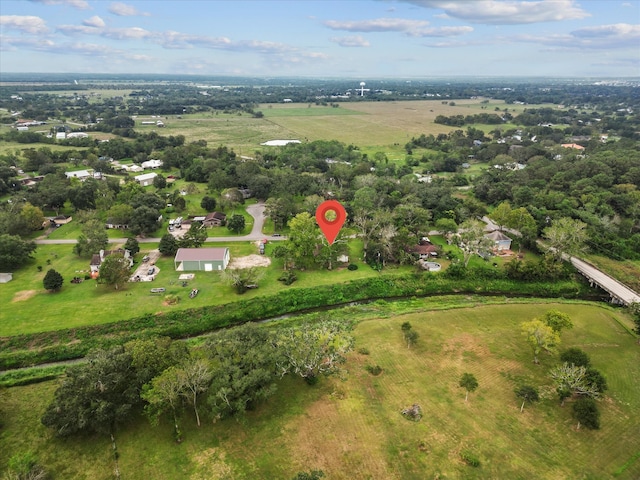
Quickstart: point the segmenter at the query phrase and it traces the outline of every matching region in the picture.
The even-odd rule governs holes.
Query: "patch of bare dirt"
[[[268,267],[271,263],[271,259],[266,256],[254,254],[248,256],[242,257],[236,257],[232,258],[227,268],[236,269],[240,269],[256,267]]]
[[[196,466],[196,472],[191,476],[191,480],[213,480],[230,478],[233,473],[232,467],[226,463],[225,457],[225,453],[215,448],[211,448],[200,452],[193,456],[193,459]]]
[[[25,291],[20,291],[15,294],[12,300],[12,302],[16,302],[28,300],[30,298],[36,295],[37,291],[35,290],[23,290]]]

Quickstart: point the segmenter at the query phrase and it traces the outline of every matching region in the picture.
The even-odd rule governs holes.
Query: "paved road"
[[[252,230],[249,234],[242,236],[207,237],[206,242],[219,243],[241,241],[254,241],[262,239],[266,237],[262,232],[265,220],[264,213],[265,207],[264,203],[258,203],[247,206],[246,210],[254,219]],[[77,239],[36,239],[35,244],[73,244],[77,243]],[[149,238],[137,238],[139,243],[158,243],[162,239],[151,237]],[[110,238],[109,243],[125,243],[128,238]],[[269,241],[274,241],[285,240],[285,237],[269,237]]]
[[[577,269],[589,279],[592,280],[605,290],[622,301],[626,305],[636,302],[640,303],[640,296],[635,292],[611,277],[602,272],[593,266],[575,257],[570,257],[570,261],[575,268]]]

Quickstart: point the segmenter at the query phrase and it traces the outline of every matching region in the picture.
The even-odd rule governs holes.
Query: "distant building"
[[[66,172],[65,173],[66,177],[69,179],[73,178],[77,178],[81,180],[85,180],[93,177],[92,173],[91,173],[87,170],[78,170],[80,171]]]
[[[134,180],[140,184],[142,186],[148,186],[153,184],[154,178],[158,176],[157,175],[156,173],[149,173],[145,174],[134,176]]]

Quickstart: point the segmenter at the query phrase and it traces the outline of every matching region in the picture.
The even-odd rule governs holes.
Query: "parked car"
[[[166,289],[161,287],[159,288],[154,288],[150,289],[150,292],[153,293],[164,293]]]
[[[199,290],[194,288],[195,289],[192,289],[189,295],[190,298],[195,298],[199,292]]]
[[[153,275],[155,271],[155,269],[156,268],[153,267],[149,268],[148,273],[148,275]]]

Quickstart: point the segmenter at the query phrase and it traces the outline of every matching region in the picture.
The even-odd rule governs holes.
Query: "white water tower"
[[[365,82],[360,82],[361,97],[365,96],[364,95],[364,88],[366,84]]]

